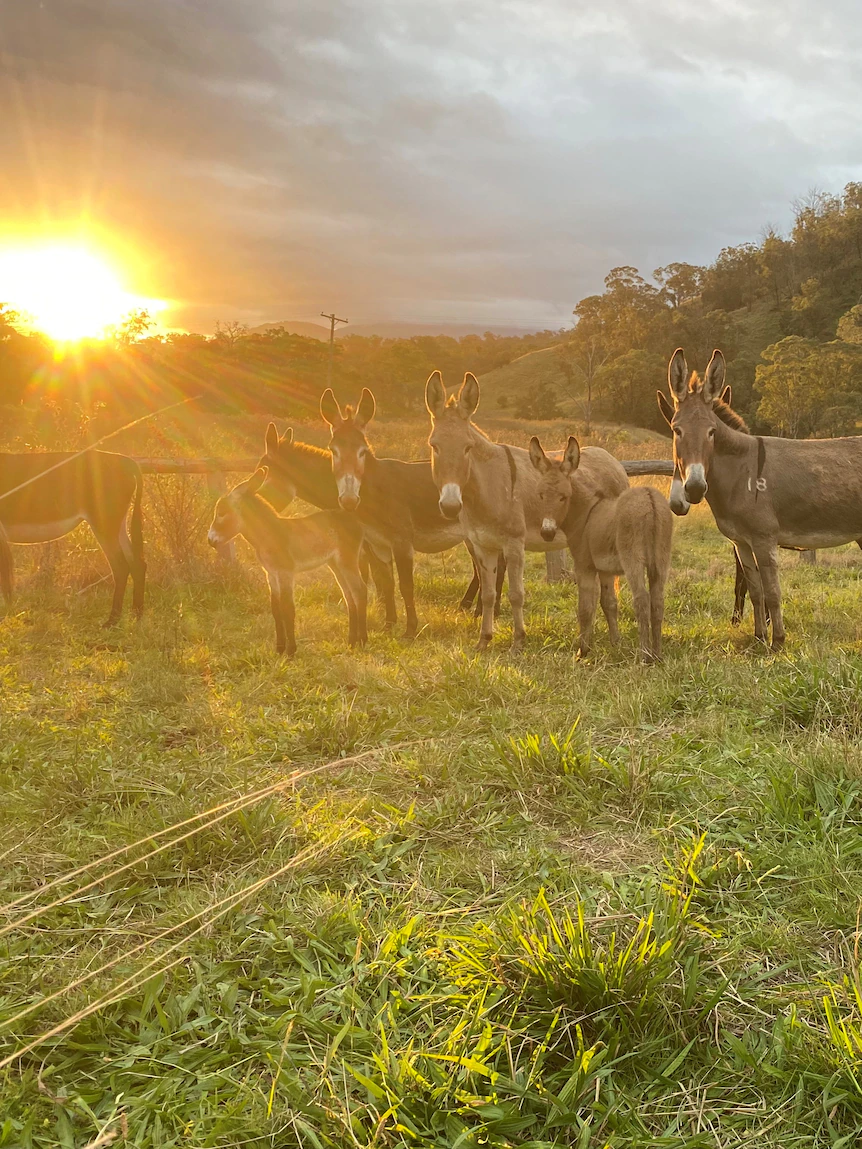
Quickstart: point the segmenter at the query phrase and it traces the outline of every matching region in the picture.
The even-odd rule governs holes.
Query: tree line
[[[668,356],[677,345],[685,347],[689,363],[703,370],[714,347],[721,347],[730,363],[734,405],[758,431],[795,436],[854,434],[862,414],[862,183],[849,183],[840,196],[815,193],[796,204],[791,232],[785,237],[768,228],[759,244],[749,243],[723,249],[709,267],[677,262],[655,270],[650,281],[629,265],[615,268],[605,278],[605,291],[581,300],[573,310],[578,324],[559,349],[560,365],[568,389],[583,407],[586,416],[659,427],[653,391],[663,380]]]

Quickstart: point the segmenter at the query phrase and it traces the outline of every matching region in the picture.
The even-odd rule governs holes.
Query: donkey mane
[[[751,434],[750,429],[742,417],[721,399],[715,399],[711,408],[721,421],[731,428],[746,434]],[[690,394],[697,393],[701,388],[702,384],[697,372],[693,371],[687,388]]]
[[[304,453],[317,459],[325,458],[328,464],[331,458],[330,451],[305,442],[297,440],[293,440],[288,446],[288,449],[300,454]],[[282,443],[282,451],[285,445]]]
[[[743,433],[747,434],[751,433],[747,424],[743,418],[727,404],[718,398],[714,401],[712,409],[719,419],[728,426]]]

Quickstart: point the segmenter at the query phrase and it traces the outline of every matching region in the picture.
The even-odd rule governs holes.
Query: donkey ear
[[[670,359],[668,370],[668,381],[670,392],[675,404],[680,403],[687,393],[689,374],[684,354],[682,348],[677,348]]]
[[[662,415],[668,425],[671,425],[674,414],[674,409],[672,403],[660,389],[656,393],[658,405]]]
[[[437,418],[445,408],[446,395],[440,370],[435,370],[426,381],[425,396],[426,407],[432,418]]]
[[[532,436],[530,441],[529,450],[530,458],[533,465],[539,472],[544,473],[548,470],[549,462],[545,453],[537,436]]]
[[[289,445],[293,443],[294,439],[294,429],[291,427],[286,429],[285,433],[279,439],[280,444],[285,445]]]
[[[729,407],[732,407],[732,390],[731,385],[727,384],[721,394],[719,401]]]
[[[720,394],[725,384],[726,374],[726,364],[722,351],[715,349],[706,371],[702,391],[704,401],[711,404]]]
[[[280,441],[277,429],[274,422],[270,422],[266,430],[265,439],[265,449],[267,453],[276,452]]]
[[[359,430],[363,430],[367,424],[371,421],[374,416],[376,409],[376,403],[373,393],[367,388],[363,388],[360,400],[354,418],[354,424]]]
[[[469,419],[475,411],[479,405],[480,391],[478,380],[472,372],[466,372],[458,396],[458,409],[462,417]]]
[[[320,413],[325,422],[332,427],[343,418],[340,407],[331,388],[327,388],[323,394],[320,401]]]
[[[255,494],[259,491],[266,479],[268,474],[268,468],[264,467],[260,467],[254,473],[247,482],[246,489],[246,494]]]
[[[569,475],[578,468],[580,460],[580,447],[577,439],[573,436],[569,436],[561,466],[562,474]]]

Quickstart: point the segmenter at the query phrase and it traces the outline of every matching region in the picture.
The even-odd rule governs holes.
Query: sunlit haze
[[[166,306],[164,302],[135,295],[125,290],[118,274],[103,258],[82,246],[54,244],[0,250],[0,300],[19,313],[27,324],[60,342],[101,336],[134,309],[143,308],[154,314]]]

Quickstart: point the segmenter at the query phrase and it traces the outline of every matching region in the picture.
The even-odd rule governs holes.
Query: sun
[[[67,342],[102,336],[134,309],[145,308],[154,314],[166,307],[165,302],[131,294],[124,289],[119,277],[108,261],[85,246],[70,244],[47,245],[0,250],[0,301],[17,311],[36,329],[58,342]]]

